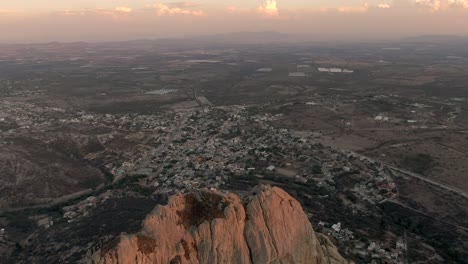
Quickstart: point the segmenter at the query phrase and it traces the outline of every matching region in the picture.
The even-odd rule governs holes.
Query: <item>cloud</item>
[[[25,11],[13,9],[1,9],[0,7],[0,16],[4,17],[8,17],[17,16],[25,13],[23,12]]]
[[[468,0],[449,0],[448,3],[450,7],[455,7],[460,8],[458,7],[464,8],[468,8]]]
[[[386,3],[381,3],[377,5],[378,8],[383,9],[387,9],[391,8],[391,5]]]
[[[262,5],[258,7],[258,11],[263,14],[269,16],[279,16],[279,9],[278,9],[276,0],[265,0],[263,4]]]
[[[113,19],[120,19],[125,17],[134,11],[130,8],[122,6],[121,7],[117,7],[113,9],[95,9],[91,8],[80,10],[62,10],[49,13],[54,16],[69,17],[100,17],[102,18],[109,17]]]
[[[253,10],[252,9],[246,8],[235,6],[229,6],[227,7],[226,8],[227,12],[230,13],[238,14],[242,13],[246,14],[244,13],[249,13]]]
[[[369,10],[369,6],[366,2],[365,4],[358,6],[346,6],[338,7],[338,9],[336,9],[340,12],[347,13],[355,13],[366,12]]]
[[[206,35],[227,32],[252,31],[273,31],[312,35],[320,39],[345,40],[387,39],[429,34],[467,34],[468,22],[468,0],[379,0],[375,1],[365,0],[341,1],[342,6],[336,6],[332,0],[321,5],[313,4],[309,1],[301,7],[286,4],[288,0],[277,1],[255,0],[255,4],[250,5],[242,1],[219,1],[211,6],[207,4],[198,5],[182,0],[154,0],[152,5],[114,5],[106,9],[72,9],[68,11],[52,10],[21,10],[17,16],[17,11],[0,9],[0,42],[41,42],[54,40],[67,41],[94,41],[173,37],[196,35]],[[195,15],[205,15],[204,10],[207,15],[201,19]],[[231,3],[222,6],[226,2]],[[153,25],[165,25],[156,27]]]
[[[450,8],[461,9],[468,9],[468,0],[415,0],[414,2],[417,7],[421,9],[425,10],[434,11],[432,12],[446,10]]]
[[[198,8],[200,5],[196,3],[188,2],[175,2],[166,4],[168,6],[172,8],[190,9],[194,8]]]
[[[188,6],[186,5],[184,6],[185,3],[174,3],[169,5],[165,4],[159,4],[155,6],[157,13],[158,16],[163,16],[170,15],[168,16],[181,15],[201,16],[205,16],[204,12],[200,10],[195,10],[191,8],[194,6]]]
[[[7,9],[0,9],[0,14],[6,14],[17,13],[18,11],[19,10]]]
[[[441,9],[442,5],[442,1],[440,0],[415,0],[415,2],[416,6],[422,9],[424,9],[432,11],[438,11]]]
[[[66,10],[61,10],[59,11],[55,11],[51,13],[53,15],[69,17],[76,16],[82,16],[92,13],[88,11]]]
[[[132,8],[124,6],[118,6],[120,7],[116,7],[114,10],[118,12],[129,13],[131,13],[133,11]]]
[[[138,16],[152,14],[154,15],[155,10],[158,17],[167,16],[185,15],[188,16],[205,16],[205,13],[199,9],[195,9],[198,5],[186,2],[173,2],[175,3],[163,4],[157,4],[143,8],[137,9],[135,10],[129,7],[125,6],[119,6],[112,9],[94,9],[92,8],[80,10],[64,10],[52,12],[54,15],[70,17],[73,16],[85,16],[108,17],[112,17],[116,19],[122,18],[126,18],[126,19],[131,17],[135,18]]]

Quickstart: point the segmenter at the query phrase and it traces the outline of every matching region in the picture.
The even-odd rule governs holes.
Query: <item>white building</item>
[[[354,70],[338,68],[328,68],[320,67],[318,68],[317,68],[319,72],[323,72],[336,73],[354,73]]]
[[[176,89],[159,89],[161,90],[156,90],[145,93],[148,95],[163,95],[179,91]]]
[[[336,231],[336,232],[340,232],[341,228],[341,224],[339,221],[339,223],[332,225],[332,229]]]
[[[304,77],[306,76],[304,72],[291,72],[290,74],[289,72],[289,77]]]

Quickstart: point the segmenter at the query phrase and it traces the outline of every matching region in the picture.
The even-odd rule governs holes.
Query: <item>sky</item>
[[[19,43],[61,41],[105,41],[193,36],[235,32],[274,31],[342,40],[369,40],[392,39],[412,36],[440,34],[468,36],[468,0],[325,0],[194,0],[189,2],[148,0],[0,0],[0,43]]]

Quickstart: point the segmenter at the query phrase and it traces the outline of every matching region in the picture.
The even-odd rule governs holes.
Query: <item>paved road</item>
[[[451,186],[446,185],[427,178],[425,176],[406,170],[399,168],[386,164],[385,164],[389,169],[393,170],[405,175],[406,176],[414,178],[424,182],[440,188],[456,194],[468,199],[468,193],[465,192]],[[397,176],[399,175],[395,174],[393,175],[399,177]]]
[[[378,161],[379,162],[389,169],[405,175],[406,176],[419,180],[437,187],[453,193],[461,196],[467,199],[468,199],[468,193],[465,192],[454,187],[437,182],[426,177],[420,174],[415,173],[404,169],[393,166],[384,162]],[[365,156],[355,152],[353,152],[355,155],[359,157],[363,157],[371,160],[375,160],[375,159]],[[398,174],[394,174],[394,176],[398,177],[399,175]]]
[[[438,221],[452,226],[463,230],[468,232],[468,228],[452,223],[440,218],[435,217],[419,210],[411,207],[407,205],[397,201],[393,200],[385,200],[385,202],[397,204],[408,209],[418,213],[427,217]]]
[[[53,199],[52,198],[50,202],[44,204],[40,204],[32,206],[14,208],[4,209],[0,209],[0,215],[7,213],[15,212],[32,209],[41,209],[50,208],[57,205],[63,204],[69,201],[79,198],[83,196],[88,196],[94,193],[95,192],[100,190],[99,188],[96,190],[88,189],[84,190],[64,196],[57,198]]]

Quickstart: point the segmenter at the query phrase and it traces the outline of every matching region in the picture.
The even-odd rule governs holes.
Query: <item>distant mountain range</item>
[[[195,37],[194,39],[197,40],[209,41],[218,42],[243,43],[281,43],[309,41],[314,40],[314,36],[283,33],[272,31],[264,31],[262,32],[236,32],[223,34],[219,34],[204,36]],[[316,36],[315,39],[319,39]]]
[[[401,39],[401,41],[406,42],[411,42],[430,43],[440,43],[461,42],[468,42],[468,38],[467,36],[447,35],[423,35],[419,36],[411,37]]]
[[[188,41],[187,45],[192,44],[255,44],[306,43],[314,42],[325,43],[329,42],[350,43],[357,43],[355,42],[366,43],[427,43],[443,44],[446,43],[463,43],[468,42],[468,36],[448,35],[427,35],[415,36],[397,39],[377,39],[373,40],[369,38],[365,39],[352,39],[342,36],[330,34],[301,34],[285,33],[274,31],[263,31],[259,32],[235,32],[219,34],[170,38],[142,39],[123,41],[117,41],[101,42],[107,44],[129,43],[134,44],[146,44],[154,42],[165,43],[172,43],[177,42],[179,45],[182,40]],[[61,42],[50,42],[46,44],[58,46],[64,44],[84,45],[92,43],[86,42],[63,43]]]
[[[317,35],[319,34],[296,34],[284,33],[273,31],[264,31],[260,32],[235,32],[231,33],[210,35],[191,37],[186,37],[192,41],[221,43],[242,44],[288,43],[315,42],[327,42],[331,41],[350,42],[393,42],[416,43],[445,43],[468,42],[468,36],[446,35],[426,35],[416,36],[398,39],[376,40],[365,39],[359,40],[347,40],[343,37],[335,35],[325,34]]]

